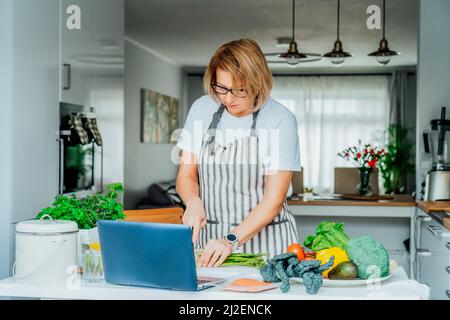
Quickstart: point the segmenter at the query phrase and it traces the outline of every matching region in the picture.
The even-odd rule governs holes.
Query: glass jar
[[[93,243],[89,245],[89,249],[84,251],[82,255],[83,269],[83,279],[89,282],[100,282],[104,280],[103,266],[100,248],[98,243]]]

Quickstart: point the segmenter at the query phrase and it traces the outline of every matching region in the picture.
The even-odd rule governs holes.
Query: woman
[[[288,245],[298,241],[295,220],[285,201],[289,189],[293,171],[300,171],[300,160],[297,124],[294,116],[289,110],[269,97],[272,86],[272,76],[263,53],[257,43],[250,39],[240,39],[220,46],[211,59],[203,79],[206,95],[195,101],[190,110],[177,147],[181,148],[180,163],[176,186],[178,193],[186,205],[183,222],[193,228],[193,242],[203,249],[198,261],[199,266],[218,266],[235,250],[239,248],[248,253],[268,253],[272,256],[286,251]]]

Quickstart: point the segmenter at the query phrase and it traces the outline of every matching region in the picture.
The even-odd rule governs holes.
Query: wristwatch
[[[231,232],[229,233],[228,233],[224,236],[224,240],[231,244],[233,247],[233,251],[234,251],[238,250],[238,246],[239,240],[236,234]]]

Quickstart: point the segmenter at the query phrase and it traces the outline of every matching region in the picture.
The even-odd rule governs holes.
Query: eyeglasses
[[[229,89],[225,87],[215,84],[211,84],[211,86],[216,93],[221,95],[225,95],[229,92],[233,95],[238,98],[245,98],[247,95],[247,91],[244,89]]]

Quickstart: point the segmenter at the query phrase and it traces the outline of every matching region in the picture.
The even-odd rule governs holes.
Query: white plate
[[[323,278],[323,286],[326,287],[346,287],[357,286],[370,285],[385,281],[392,277],[392,273],[389,274],[389,275],[381,278],[365,279],[340,280],[331,280],[327,278]],[[293,277],[292,280],[301,284],[303,284],[303,278]]]

